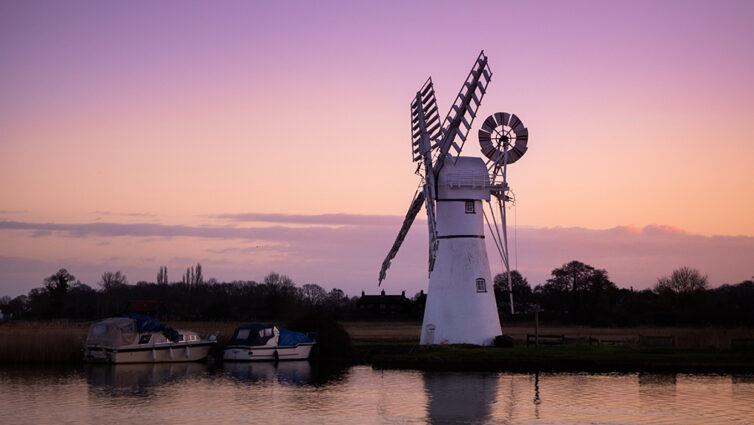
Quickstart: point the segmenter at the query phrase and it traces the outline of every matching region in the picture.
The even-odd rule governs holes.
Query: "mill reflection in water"
[[[442,372],[426,372],[423,378],[424,386],[428,400],[428,417],[431,423],[452,423],[485,422],[491,417],[493,404],[498,396],[498,374],[471,372],[464,373]]]
[[[173,423],[180,424],[204,422],[239,423],[435,423],[659,423],[707,424],[712,423],[746,423],[754,419],[754,380],[751,375],[564,374],[536,374],[432,372],[377,370],[364,366],[333,370],[305,361],[273,363],[91,365],[81,369],[52,370],[0,368],[0,409],[3,423]]]

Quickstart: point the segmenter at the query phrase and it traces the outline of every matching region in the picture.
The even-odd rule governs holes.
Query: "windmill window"
[[[481,278],[477,278],[479,279],[476,279],[476,286],[477,292],[482,293],[487,292],[485,279]]]
[[[475,205],[474,201],[465,201],[465,213],[470,214],[475,214]]]

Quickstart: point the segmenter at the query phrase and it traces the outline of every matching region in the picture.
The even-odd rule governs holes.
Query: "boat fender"
[[[187,344],[185,352],[187,360],[190,356],[190,349],[188,345]]]
[[[277,350],[275,350],[273,355],[275,363],[276,362],[280,361],[279,360],[279,355]]]
[[[153,347],[152,352],[152,360],[155,361],[156,361],[156,351]]]
[[[169,347],[169,357],[171,361],[173,358],[173,352],[172,347],[173,346]]]

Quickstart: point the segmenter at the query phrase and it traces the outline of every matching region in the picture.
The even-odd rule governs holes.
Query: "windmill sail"
[[[379,285],[383,281],[386,275],[386,271],[390,267],[392,259],[395,257],[413,222],[416,216],[421,209],[424,202],[424,191],[417,191],[407,213],[398,235],[386,257],[382,264],[379,276]]]
[[[418,171],[423,169],[422,173],[424,180],[421,189],[417,191],[394,243],[383,262],[379,276],[379,284],[385,279],[386,272],[398,251],[422,205],[425,204],[428,218],[429,236],[429,270],[432,271],[437,244],[437,234],[435,218],[435,200],[434,196],[435,188],[431,150],[432,146],[431,141],[440,136],[441,125],[431,76],[417,92],[410,105],[411,113],[411,136],[412,160],[419,163]]]
[[[413,161],[420,161],[424,158],[432,159],[429,154],[431,147],[431,141],[437,138],[440,134],[441,126],[433,84],[430,77],[417,93],[414,99],[411,103],[411,123],[412,157]]]
[[[459,156],[492,75],[483,50],[476,60],[442,125],[439,118],[433,83],[431,77],[424,83],[411,102],[411,136],[412,160],[420,163],[417,170],[422,170],[423,180],[422,187],[415,196],[410,206],[398,235],[383,263],[379,276],[379,284],[385,279],[386,272],[398,251],[423,202],[426,208],[429,236],[428,271],[433,271],[438,245],[436,217],[436,180],[451,146]],[[461,146],[454,141],[456,136],[461,138]]]
[[[421,160],[424,167],[424,182],[423,189],[428,225],[429,246],[428,255],[428,273],[432,272],[434,265],[438,244],[435,210],[435,193],[436,189],[431,150],[431,139],[438,136],[440,131],[440,123],[437,105],[431,78],[429,78],[422,88],[417,93],[411,105],[412,127],[412,146],[416,146],[414,153],[418,151],[419,155],[414,157],[415,160]]]
[[[458,157],[459,156],[477,112],[492,76],[492,72],[488,64],[487,58],[482,51],[473,66],[464,84],[459,92],[444,121],[441,138],[433,148],[437,149],[437,157],[434,162],[434,172],[436,177],[444,164],[444,160],[452,147]],[[455,141],[456,135],[462,140],[460,145]]]

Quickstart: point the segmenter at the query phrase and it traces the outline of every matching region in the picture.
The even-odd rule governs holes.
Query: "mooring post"
[[[534,311],[535,311],[535,348],[538,348],[538,334],[539,322],[538,315],[540,311],[539,307],[536,307]]]

